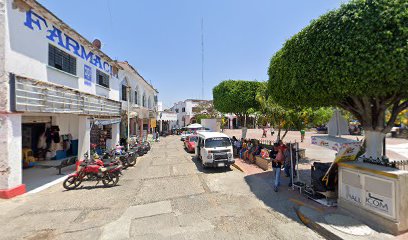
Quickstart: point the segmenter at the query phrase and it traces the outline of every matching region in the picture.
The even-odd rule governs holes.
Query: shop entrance
[[[61,178],[61,175],[58,175],[59,171],[57,167],[61,165],[64,160],[70,157],[73,159],[70,163],[66,162],[62,169],[61,174],[65,174],[73,172],[76,165],[72,165],[76,159],[71,157],[77,155],[78,141],[72,140],[72,134],[61,134],[60,125],[52,125],[52,116],[22,116],[21,134],[22,147],[21,151],[22,171],[22,181],[26,186],[27,191],[31,191],[47,184]],[[61,127],[66,127],[63,123]]]

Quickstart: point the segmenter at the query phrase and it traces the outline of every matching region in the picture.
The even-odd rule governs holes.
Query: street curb
[[[312,220],[303,214],[299,209],[299,207],[294,207],[294,209],[301,222],[303,223],[308,227],[326,239],[333,240],[342,240],[344,239],[326,229],[322,227],[317,223]]]
[[[236,168],[238,170],[242,172],[244,172],[243,169],[242,169],[237,165],[235,163],[231,165]]]

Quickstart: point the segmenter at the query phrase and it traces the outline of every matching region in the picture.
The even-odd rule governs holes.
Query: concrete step
[[[322,236],[327,239],[331,239],[335,240],[339,239],[356,240],[370,239],[371,240],[379,240],[394,239],[395,237],[389,234],[381,233],[376,231],[360,221],[337,211],[331,212],[330,213],[313,209],[306,206],[295,207],[296,213],[301,221],[307,226],[318,233]]]

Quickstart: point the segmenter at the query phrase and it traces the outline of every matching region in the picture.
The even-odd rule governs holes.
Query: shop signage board
[[[40,31],[46,33],[45,38],[49,41],[56,44],[60,47],[86,61],[109,74],[112,74],[112,67],[109,63],[105,61],[99,56],[91,51],[87,51],[85,47],[69,36],[60,29],[53,25],[43,17],[31,10],[26,12],[24,25],[33,31]]]

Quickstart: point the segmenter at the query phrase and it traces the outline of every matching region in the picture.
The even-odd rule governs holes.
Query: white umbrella
[[[197,129],[202,128],[204,127],[200,124],[194,123],[196,124],[192,124],[186,127],[188,129]]]

